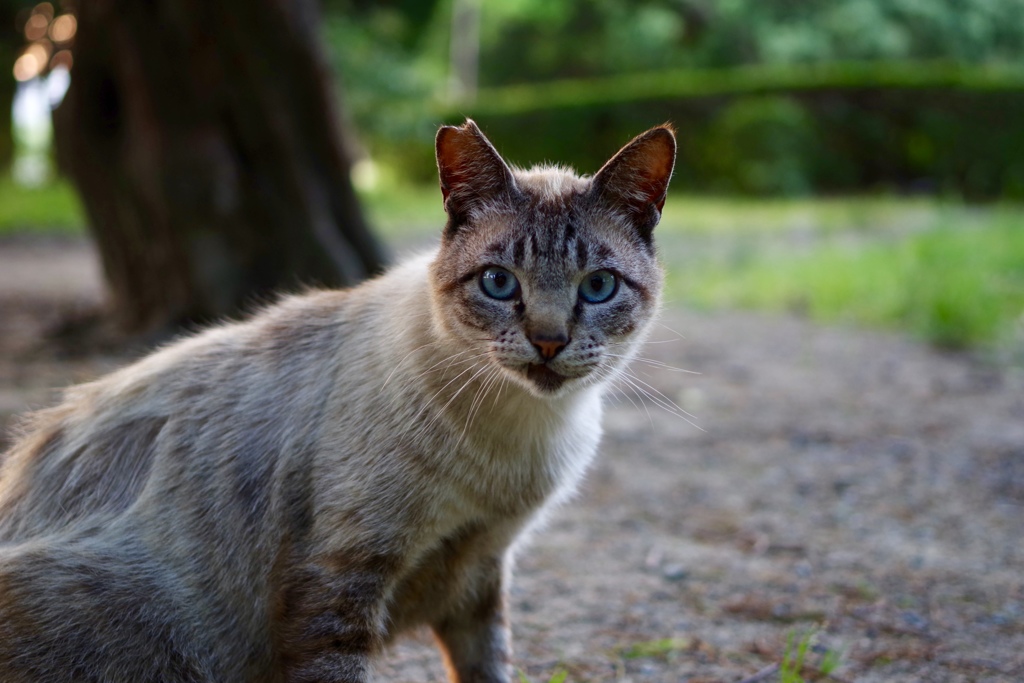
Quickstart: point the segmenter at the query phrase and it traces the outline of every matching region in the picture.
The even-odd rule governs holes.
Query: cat
[[[507,164],[474,122],[439,128],[435,151],[447,220],[439,247],[349,291],[315,291],[285,298],[246,321],[223,324],[169,346],[109,376],[68,390],[61,404],[32,416],[0,463],[0,679],[6,683],[87,681],[353,683],[367,681],[373,657],[397,634],[419,624],[432,627],[453,683],[509,683],[513,675],[505,599],[515,547],[577,484],[598,446],[603,391],[642,341],[658,309],[662,277],[653,242],[675,160],[675,131],[666,124],[635,137],[591,178],[551,165],[522,171]]]

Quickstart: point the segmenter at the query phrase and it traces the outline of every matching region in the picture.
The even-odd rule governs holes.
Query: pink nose
[[[564,349],[570,340],[566,335],[562,334],[556,335],[538,335],[532,336],[530,340],[545,361],[553,359],[556,355]]]

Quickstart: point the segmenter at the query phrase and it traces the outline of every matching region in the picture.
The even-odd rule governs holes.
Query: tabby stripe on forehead
[[[571,216],[566,223],[564,234],[564,242],[567,249],[569,241],[570,241],[576,238],[577,234],[577,228],[575,218]]]
[[[525,250],[524,237],[519,237],[513,244],[513,253],[512,251],[513,262],[517,265],[522,265],[524,260]]]
[[[589,260],[589,245],[583,240],[577,238],[575,248],[576,252],[577,266],[578,269],[583,270],[586,266]]]
[[[507,258],[509,247],[508,239],[498,239],[491,243],[481,253],[482,258],[494,262],[498,262]]]

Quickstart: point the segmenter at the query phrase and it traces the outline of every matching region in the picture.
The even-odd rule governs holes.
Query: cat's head
[[[626,145],[592,177],[580,177],[560,167],[540,167],[525,171],[508,166],[472,120],[459,127],[442,126],[435,139],[441,189],[448,218],[438,256],[431,267],[435,303],[446,334],[495,365],[534,395],[553,396],[610,376],[632,353],[656,313],[663,276],[656,260],[652,232],[659,221],[674,163],[676,144],[671,126],[651,128]]]

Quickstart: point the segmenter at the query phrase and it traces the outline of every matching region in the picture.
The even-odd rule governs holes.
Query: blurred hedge
[[[436,117],[453,123],[468,115],[475,118],[506,158],[523,166],[549,159],[572,165],[582,172],[594,172],[625,140],[652,125],[671,120],[679,132],[680,148],[675,187],[686,191],[781,195],[882,191],[954,194],[971,200],[1024,197],[1024,68],[967,66],[947,63],[867,62],[804,66],[756,66],[714,70],[658,72],[610,78],[511,86],[481,91],[475,104],[442,109]],[[405,169],[432,169],[430,140],[406,141],[387,150]]]

